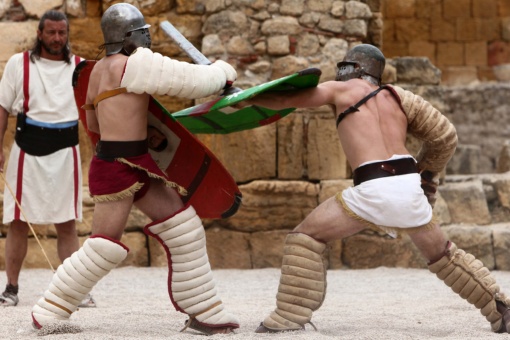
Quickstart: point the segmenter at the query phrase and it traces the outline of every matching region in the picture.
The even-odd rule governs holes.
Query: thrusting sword
[[[208,65],[212,62],[207,58],[189,41],[168,21],[164,21],[160,23],[160,26],[165,33],[176,42],[179,47],[192,59],[195,64],[204,65]]]

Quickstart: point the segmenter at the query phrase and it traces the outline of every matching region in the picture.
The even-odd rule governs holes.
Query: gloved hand
[[[216,60],[212,65],[217,67],[221,69],[225,72],[226,76],[226,83],[225,88],[226,88],[230,87],[237,78],[237,73],[235,69],[228,63],[222,60]]]
[[[436,194],[439,183],[439,174],[426,170],[425,170],[420,173],[421,179],[421,186],[427,199],[429,203],[433,208],[435,203],[437,199]]]

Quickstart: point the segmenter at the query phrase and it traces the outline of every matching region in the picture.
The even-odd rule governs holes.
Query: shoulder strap
[[[348,114],[359,111],[359,107],[366,103],[367,101],[376,95],[382,90],[387,88],[387,86],[380,86],[380,87],[369,94],[363,98],[355,104],[351,106],[347,109],[341,113],[339,115],[337,119],[336,124],[337,128],[340,123]]]
[[[25,51],[23,54],[23,92],[24,96],[23,107],[23,114],[27,114],[29,107],[28,109],[29,97],[29,61],[30,63],[29,56],[29,51]]]
[[[120,87],[111,90],[105,91],[101,93],[94,99],[93,106],[94,108],[97,107],[98,103],[103,100],[113,96],[127,92],[127,89],[124,87]],[[85,105],[89,105],[91,104],[87,104]]]

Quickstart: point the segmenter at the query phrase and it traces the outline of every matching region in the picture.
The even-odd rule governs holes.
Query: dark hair
[[[69,33],[69,22],[65,13],[55,10],[50,10],[45,12],[39,21],[38,30],[42,32],[44,29],[45,24],[45,20],[58,21],[66,20],[67,26],[67,30]],[[40,40],[36,38],[36,41],[31,51],[32,52],[30,58],[33,63],[35,58],[40,59],[42,47],[42,44]],[[71,54],[68,42],[63,49],[63,53],[64,61],[69,64],[72,62],[70,56]]]

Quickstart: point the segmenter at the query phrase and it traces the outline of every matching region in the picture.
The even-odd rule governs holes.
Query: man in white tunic
[[[5,176],[7,182],[4,192],[3,223],[9,225],[6,243],[6,264],[7,284],[6,289],[0,297],[1,306],[15,306],[18,302],[18,280],[22,264],[27,252],[27,238],[30,224],[54,224],[57,232],[58,240],[58,256],[62,262],[80,247],[74,220],[82,220],[82,180],[80,154],[78,142],[78,115],[71,82],[74,69],[81,59],[71,54],[68,42],[69,25],[65,14],[51,9],[41,17],[37,32],[37,38],[33,49],[13,55],[7,63],[0,84],[0,171],[3,171],[5,163],[3,142],[8,123],[9,114],[17,116],[15,142],[12,146]],[[93,307],[93,300],[88,301]]]
[[[289,93],[261,94],[250,102],[275,109],[294,107],[314,107],[329,105],[335,115],[338,135],[347,159],[353,171],[353,186],[328,199],[311,212],[285,239],[282,273],[276,299],[276,309],[268,315],[257,329],[258,333],[300,330],[311,321],[312,313],[322,305],[326,293],[327,243],[348,237],[369,228],[395,237],[405,232],[427,261],[429,270],[446,283],[456,293],[480,310],[496,333],[510,333],[510,299],[503,294],[488,269],[478,260],[447,240],[432,212],[439,176],[454,152],[457,144],[456,130],[446,117],[421,97],[396,86],[381,86],[381,78],[385,65],[384,55],[374,45],[362,44],[352,48],[338,65],[337,80],[324,82],[315,88]],[[406,137],[408,133],[423,141],[423,146],[415,159],[406,148]]]

